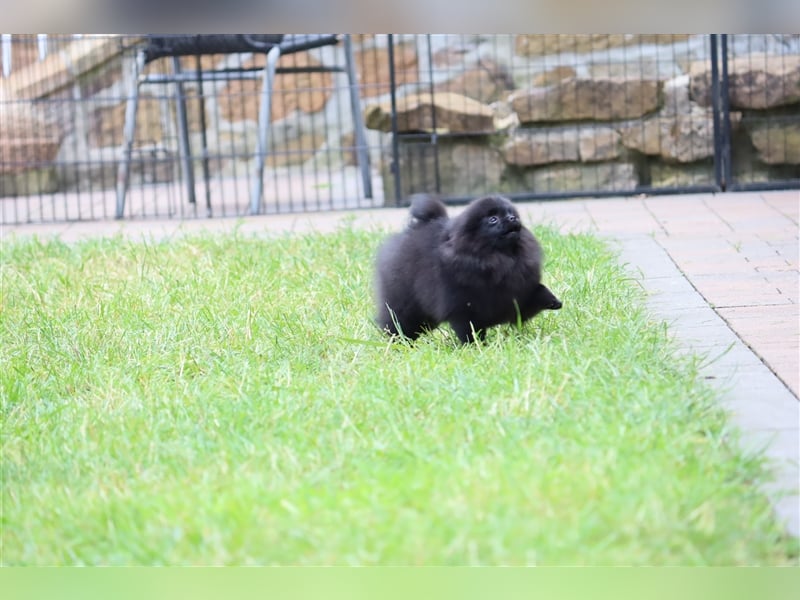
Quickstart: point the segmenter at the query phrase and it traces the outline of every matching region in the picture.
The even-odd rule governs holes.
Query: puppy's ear
[[[410,212],[412,223],[423,223],[439,219],[443,219],[447,218],[447,212],[445,206],[438,197],[427,194],[416,194],[411,197],[411,203]]]

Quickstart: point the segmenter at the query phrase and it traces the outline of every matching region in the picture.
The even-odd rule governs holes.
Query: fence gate
[[[723,189],[734,191],[749,190],[800,188],[800,35],[775,34],[767,36],[741,35],[719,35],[720,93],[720,184]]]
[[[400,205],[411,193],[436,191],[455,204],[486,193],[501,192],[518,199],[677,193],[800,187],[800,35],[706,35],[637,35],[389,36],[390,101],[391,151],[390,181],[384,180],[385,198]],[[408,46],[415,48],[420,63],[412,70],[402,65]]]

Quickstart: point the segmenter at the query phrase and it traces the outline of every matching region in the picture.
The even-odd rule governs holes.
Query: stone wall
[[[700,185],[713,183],[713,136],[707,35],[602,35],[395,35],[394,53],[397,89],[401,179],[404,193],[433,190],[438,180],[442,193],[469,196],[486,191],[560,193],[588,191],[630,191],[642,186]],[[121,147],[128,74],[138,38],[127,36],[90,36],[56,46],[45,61],[16,65],[10,78],[0,82],[0,195],[113,186]],[[730,36],[730,75],[735,177],[738,182],[800,177],[800,36],[793,35]],[[307,165],[333,170],[353,162],[353,138],[346,76],[340,72],[278,75],[272,109],[270,169]],[[204,82],[203,114],[195,85],[186,85],[192,149],[200,149],[201,117],[205,120],[213,176],[241,173],[239,162],[250,166],[255,143],[260,81]],[[386,35],[354,35],[355,56],[373,166],[383,174],[386,198],[393,198],[388,48]],[[133,184],[174,180],[180,176],[177,159],[175,112],[171,86],[142,85],[135,140]],[[320,49],[282,58],[282,65],[306,66],[344,64],[342,47]],[[203,56],[204,68],[264,64],[262,55]],[[167,72],[171,63],[163,59],[147,65],[148,71]],[[184,58],[184,68],[194,68],[195,58]]]
[[[404,195],[433,189],[437,166],[441,193],[464,197],[492,191],[552,194],[630,191],[651,187],[681,187],[714,184],[714,137],[708,36],[674,35],[516,35],[507,54],[496,52],[496,41],[473,40],[473,47],[441,51],[444,56],[458,56],[462,80],[484,80],[478,91],[465,84],[458,89],[449,81],[402,89],[398,91],[399,169]],[[732,128],[733,182],[742,183],[800,178],[800,36],[729,36],[730,119]],[[371,104],[364,110],[368,127],[389,132],[390,104],[386,102]],[[394,198],[391,179],[385,178],[386,198]],[[383,164],[384,176],[392,173],[389,158]]]

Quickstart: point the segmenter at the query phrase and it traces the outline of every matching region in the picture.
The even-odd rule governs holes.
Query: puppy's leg
[[[484,341],[486,334],[485,329],[476,328],[470,320],[466,319],[460,319],[456,318],[449,321],[449,322],[455,333],[461,342],[465,344],[474,342],[477,336],[478,340]]]
[[[384,304],[376,321],[381,330],[392,336],[402,336],[414,341],[425,330],[431,328],[425,317],[414,312],[409,312],[405,311],[400,314]]]

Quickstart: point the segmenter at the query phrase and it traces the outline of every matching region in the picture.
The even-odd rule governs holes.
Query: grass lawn
[[[642,295],[601,242],[589,236],[561,236],[546,228],[535,229],[548,256],[544,282],[566,303],[562,310],[541,315],[521,328],[506,326],[492,330],[483,344],[462,348],[446,326],[413,344],[388,343],[372,323],[372,264],[382,234],[342,228],[338,233],[257,239],[240,235],[191,237],[160,243],[108,239],[71,245],[29,241],[3,242],[0,365],[2,408],[2,564],[551,564],[797,564],[797,541],[785,538],[757,484],[768,477],[760,458],[741,454],[711,391],[697,381],[694,359],[675,357],[664,325],[648,319]]]

